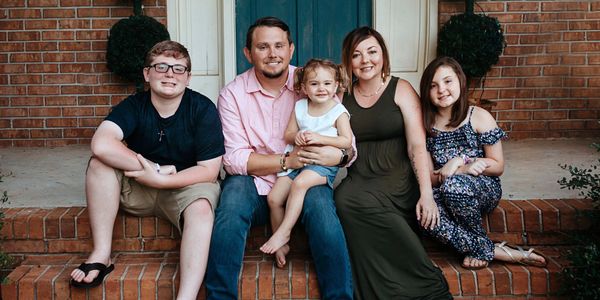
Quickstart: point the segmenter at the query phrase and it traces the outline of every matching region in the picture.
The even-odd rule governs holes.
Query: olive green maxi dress
[[[351,116],[351,124],[357,143],[358,158],[348,170],[348,175],[335,192],[336,206],[347,240],[352,266],[355,299],[363,300],[386,299],[451,299],[446,282],[441,272],[428,258],[418,235],[415,209],[419,196],[419,187],[409,160],[402,113],[394,101],[394,97],[398,78],[392,77],[391,81],[373,106],[367,108],[359,107],[353,95],[346,94],[343,102]]]

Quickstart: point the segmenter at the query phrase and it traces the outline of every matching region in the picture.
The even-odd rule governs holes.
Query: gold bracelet
[[[280,166],[283,173],[289,169],[286,167],[286,159],[289,155],[289,152],[286,152],[282,154],[280,158]]]

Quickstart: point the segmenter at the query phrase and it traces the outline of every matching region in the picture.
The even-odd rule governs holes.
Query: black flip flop
[[[77,269],[81,270],[87,276],[90,271],[98,270],[99,272],[98,276],[91,282],[89,283],[83,281],[79,282],[72,279],[70,280],[70,284],[75,287],[80,288],[92,288],[97,286],[101,284],[105,277],[107,275],[114,270],[114,265],[110,264],[108,267],[101,263],[82,263]]]

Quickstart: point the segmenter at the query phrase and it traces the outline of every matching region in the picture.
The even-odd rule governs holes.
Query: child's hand
[[[304,133],[304,137],[307,145],[321,145],[322,143],[322,137],[320,134],[313,132],[309,131],[305,131]]]
[[[465,166],[466,168],[465,173],[475,176],[478,176],[483,173],[483,171],[489,167],[489,166],[484,160],[480,159],[475,159],[473,162]]]
[[[459,167],[463,166],[464,163],[462,158],[460,157],[455,157],[447,162],[443,167],[439,169],[434,171],[434,174],[439,176],[440,180],[440,183],[443,182],[449,177],[455,174]]]
[[[305,139],[304,131],[299,131],[296,135],[295,140],[296,141],[294,141],[297,146],[305,146],[307,145],[306,138]]]

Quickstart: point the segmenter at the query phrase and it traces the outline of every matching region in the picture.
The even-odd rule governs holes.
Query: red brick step
[[[115,223],[113,247],[116,269],[106,279],[102,287],[86,292],[69,288],[68,281],[70,271],[83,261],[92,248],[88,214],[85,207],[47,209],[35,208],[13,208],[5,210],[5,225],[1,233],[5,238],[0,248],[15,257],[20,265],[11,272],[6,283],[2,285],[2,299],[113,299],[117,298],[130,299],[171,299],[177,288],[177,269],[179,237],[174,227],[165,221],[154,217],[142,218],[119,214]],[[544,296],[556,294],[559,284],[559,274],[566,262],[560,255],[565,243],[564,232],[586,228],[590,225],[584,213],[592,209],[590,201],[572,199],[568,200],[549,200],[501,201],[499,206],[483,222],[493,240],[506,240],[513,244],[535,245],[551,258],[547,268],[539,268],[505,264],[494,262],[487,268],[475,271],[463,269],[460,265],[461,258],[433,241],[426,240],[425,244],[434,262],[440,266],[449,283],[452,294],[457,297]],[[268,239],[270,232],[266,226],[252,228],[247,241],[243,268],[240,278],[240,298],[245,299],[319,299],[318,288],[305,234],[301,228],[293,232],[289,266],[282,270],[275,267],[271,257],[261,253],[257,248]]]

